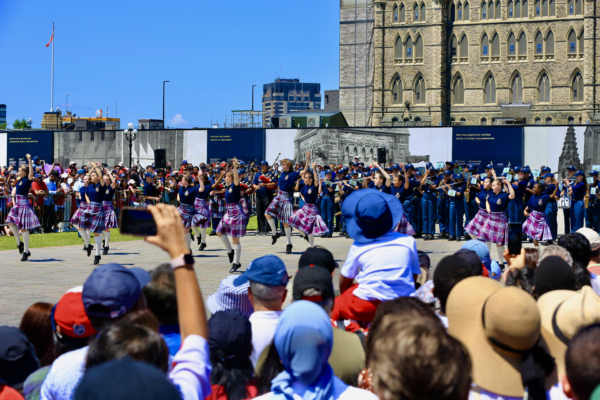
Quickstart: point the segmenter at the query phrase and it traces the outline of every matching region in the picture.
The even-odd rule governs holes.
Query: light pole
[[[135,141],[137,134],[137,129],[133,129],[133,125],[134,124],[130,123],[128,125],[128,129],[124,129],[124,135],[129,144],[129,168],[131,171],[132,165],[132,146],[134,141]]]
[[[252,111],[254,111],[254,87],[258,85],[252,85]]]
[[[67,94],[66,97],[66,111],[68,114],[68,100],[69,94]]]
[[[168,81],[163,81],[163,130],[165,127],[165,93],[165,83],[170,82]]]

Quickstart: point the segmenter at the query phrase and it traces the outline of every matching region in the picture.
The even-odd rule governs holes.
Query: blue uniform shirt
[[[483,189],[481,189],[481,190],[477,195],[480,201],[480,207],[484,209],[486,208],[485,204],[488,195],[493,192],[492,190],[488,190],[486,191]]]
[[[464,182],[460,182],[462,183],[452,185],[450,190],[455,190],[456,192],[456,196],[449,196],[450,202],[460,201],[458,202],[463,201],[464,195],[464,193],[466,189],[466,185]],[[461,196],[457,196],[460,192]]]
[[[88,189],[91,188],[92,185],[91,184],[87,186],[83,185],[82,185],[79,190],[80,196],[80,201],[86,203],[87,203],[86,194],[88,193]]]
[[[367,187],[371,189],[375,188],[375,185],[373,181],[372,180],[368,182]]]
[[[18,182],[16,188],[16,194],[19,195],[27,196],[31,188],[31,186],[33,182],[33,180],[29,180],[28,177],[22,177]]]
[[[556,187],[556,185],[552,184],[546,186],[542,194],[545,195],[552,195]],[[556,200],[552,198],[550,198],[549,201],[551,203],[556,203]]]
[[[280,191],[291,192],[296,180],[299,176],[299,172],[292,171],[288,172],[282,171],[279,177],[278,182],[278,187]]]
[[[502,192],[497,195],[491,190],[488,199],[490,206],[490,212],[504,212],[507,210],[509,199],[509,193]]]
[[[273,190],[268,189],[265,187],[260,187],[256,193],[260,196],[267,196],[271,194]],[[253,181],[253,185],[258,185],[263,182],[259,179],[263,175],[268,177],[268,175],[265,175],[259,172],[260,173],[255,174]]]
[[[225,193],[225,199],[226,203],[230,204],[235,203],[239,203],[241,197],[240,186],[236,186],[233,182],[226,190]]]
[[[515,200],[518,199],[522,199],[526,192],[526,190],[529,186],[529,182],[525,181],[519,181],[512,185],[515,193]]]
[[[375,189],[379,191],[384,193],[391,194],[391,187],[388,187],[384,185],[380,186],[382,187],[375,187]]]
[[[303,180],[300,183],[300,192],[302,196],[304,199],[305,203],[310,204],[314,204],[317,202],[318,194],[318,188],[314,185],[305,185]]]
[[[100,183],[94,184],[93,183],[88,186],[87,195],[90,201],[90,202],[101,203],[106,193],[105,194],[105,189]]]
[[[198,193],[199,187],[197,186],[193,187],[189,186],[187,188],[182,186],[180,186],[179,191],[179,198],[181,203],[188,205],[193,205],[196,197]]]
[[[115,188],[114,190],[109,184],[108,186],[106,186],[105,194],[103,200],[104,201],[110,202],[113,200],[115,192]]]
[[[155,197],[155,189],[154,185],[147,182],[144,182],[143,191],[144,196],[146,196]]]
[[[542,213],[545,212],[546,205],[547,205],[550,199],[550,196],[546,194],[541,194],[543,195],[535,196],[537,195],[532,195],[527,205],[527,207],[531,210],[537,211]]]
[[[573,199],[575,201],[583,200],[584,197],[586,193],[585,192],[585,183],[583,180],[582,182],[572,185],[572,189]]]
[[[333,201],[333,199],[335,196],[335,184],[331,183],[333,184],[329,185],[330,188],[334,189],[334,190],[330,192],[328,189],[328,185],[324,182],[320,185],[322,185],[322,196],[329,196]]]
[[[200,187],[198,187],[198,191],[196,197],[204,200],[208,199],[210,195],[210,188],[206,186],[205,187],[204,191],[200,192]]]

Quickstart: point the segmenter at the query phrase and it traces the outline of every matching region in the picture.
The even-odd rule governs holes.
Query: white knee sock
[[[314,235],[308,235],[308,239],[309,245],[310,247],[314,247]]]
[[[505,262],[503,254],[504,252],[504,247],[502,246],[496,246],[497,249],[498,259],[499,264],[501,265]]]
[[[105,247],[109,247],[110,236],[111,234],[110,232],[106,232],[104,233],[105,237]]]
[[[206,236],[207,238],[206,228],[201,228],[200,231],[202,239],[201,238],[201,243],[206,243]]]
[[[185,235],[185,239],[187,247],[190,248],[191,248],[191,235],[188,231]]]
[[[235,245],[235,243],[232,247],[234,251],[234,264],[238,264],[240,263],[241,253],[241,244]]]
[[[15,238],[17,245],[18,246],[19,246],[21,242],[20,237],[19,230],[17,226],[15,225],[9,225],[9,227]]]
[[[470,233],[469,234],[473,241],[474,240],[477,238],[476,235],[474,235]]]
[[[195,237],[200,237],[200,233],[199,232],[198,227],[193,226],[192,229],[193,232]]]
[[[95,255],[98,256],[100,256],[101,244],[102,240],[101,236],[94,236],[94,241],[96,245],[95,251]]]
[[[90,242],[90,238],[87,231],[82,229],[79,229],[79,232],[82,238],[83,239],[86,246],[86,247],[89,246]]]
[[[277,231],[275,226],[275,222],[274,219],[268,219],[267,221],[271,229],[273,235],[275,235]]]
[[[102,232],[101,231],[100,236],[103,242],[105,239],[105,234],[106,233]]]
[[[301,236],[306,237],[307,235],[305,232],[301,231],[300,232]]]
[[[24,247],[24,252],[28,252],[29,250],[29,244],[30,234],[28,230],[24,230],[22,233],[23,237]]]
[[[293,244],[291,242],[291,227],[284,227],[285,234],[287,239],[287,244],[289,245]]]
[[[220,237],[221,242],[222,241],[225,246],[228,253],[229,253],[232,251],[232,247],[230,243],[227,235],[223,235],[221,236]]]

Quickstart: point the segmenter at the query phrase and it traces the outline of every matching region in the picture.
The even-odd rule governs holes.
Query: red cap
[[[224,168],[228,165],[224,162],[222,163],[221,163],[220,167],[223,168]]]
[[[85,311],[81,292],[66,292],[61,298],[57,304],[54,313],[54,318],[57,324],[61,329],[61,333],[72,338],[84,338],[96,334],[96,331],[93,327]]]

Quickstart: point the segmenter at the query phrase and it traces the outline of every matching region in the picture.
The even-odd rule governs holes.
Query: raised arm
[[[29,171],[28,178],[29,180],[33,180],[34,176],[34,173],[32,161],[30,154],[26,154],[26,157],[28,161]]]
[[[237,159],[234,157],[232,160],[232,165],[233,181],[235,186],[239,186],[240,181],[239,178],[237,166]]]
[[[308,170],[310,161],[310,151],[306,151],[306,160],[304,169],[300,172],[302,178]]]
[[[505,181],[505,185],[507,188],[509,192],[509,199],[511,199],[511,200],[515,198],[515,193],[513,188],[511,184],[506,180]]]
[[[371,160],[372,164],[373,165],[378,168],[378,169],[383,176],[385,177],[386,181],[386,187],[390,187],[392,182],[391,181],[390,175],[376,162],[373,159],[372,162]]]

